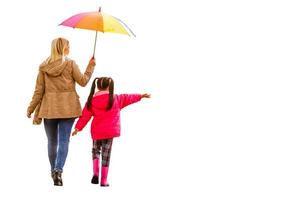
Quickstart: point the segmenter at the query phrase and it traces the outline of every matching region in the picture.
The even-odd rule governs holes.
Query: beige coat
[[[87,66],[86,70],[84,74],[81,73],[76,63],[72,60],[68,59],[64,62],[60,59],[49,64],[43,63],[39,66],[39,71],[36,82],[35,90],[32,99],[28,108],[27,112],[31,114],[35,111],[33,123],[36,124],[40,124],[43,117],[44,118],[50,119],[57,118],[66,118],[79,117],[82,111],[78,95],[75,88],[75,82],[84,87],[89,81],[94,70],[94,66]]]

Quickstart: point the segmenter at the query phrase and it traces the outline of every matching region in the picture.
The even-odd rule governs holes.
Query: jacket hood
[[[98,95],[93,97],[92,102],[92,106],[98,109],[106,110],[108,103],[109,99],[109,95],[107,94],[101,94],[103,95]]]
[[[61,62],[63,61],[60,59],[59,59],[55,61],[50,63],[46,63],[46,61],[43,62],[40,66],[40,70],[47,73],[48,75],[53,76],[57,76],[61,75],[63,71],[67,65],[67,62],[65,61]]]

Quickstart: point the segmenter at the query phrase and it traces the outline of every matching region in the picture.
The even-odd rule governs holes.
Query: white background
[[[303,97],[302,93],[303,15],[301,1],[287,0],[266,0],[244,1],[237,0],[187,1],[92,0],[86,1],[75,0],[71,1],[54,0],[44,1],[12,1],[2,2],[0,6],[1,28],[0,46],[1,52],[1,113],[0,167],[1,199],[37,198],[42,199],[65,199],[69,198],[84,199],[176,199],[265,199],[302,199],[303,174],[302,143]],[[99,34],[96,53],[97,65],[93,76],[110,76],[114,78],[116,93],[150,92],[153,96],[122,110],[122,136],[114,140],[109,176],[110,188],[103,188],[89,183],[92,174],[91,157],[91,142],[88,125],[78,136],[71,138],[70,149],[63,175],[64,187],[54,187],[49,173],[45,133],[42,126],[33,126],[31,120],[26,118],[26,110],[32,96],[39,64],[49,55],[51,40],[60,36],[69,38],[71,48],[70,57],[84,70],[93,51],[94,32],[57,26],[65,19],[76,13],[97,10],[99,6],[107,13],[122,19],[137,34],[136,38],[111,34]],[[91,82],[84,88],[76,87],[83,104],[87,98]]]

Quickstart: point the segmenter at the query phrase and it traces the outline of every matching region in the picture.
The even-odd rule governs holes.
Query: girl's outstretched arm
[[[141,100],[141,98],[150,98],[150,94],[144,93],[146,94],[122,94],[118,95],[118,99],[120,108],[121,109],[129,105],[137,102]]]

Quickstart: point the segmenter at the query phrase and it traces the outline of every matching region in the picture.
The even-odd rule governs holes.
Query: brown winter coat
[[[43,117],[49,119],[58,118],[66,118],[79,117],[82,111],[81,106],[78,95],[75,88],[75,82],[84,87],[89,81],[94,70],[94,66],[87,66],[86,70],[84,74],[81,73],[76,63],[72,60],[68,59],[64,61],[63,63],[61,59],[53,62],[49,64],[43,63],[39,66],[39,71],[36,82],[35,90],[32,99],[28,108],[27,112],[31,114],[35,111],[33,123],[36,124],[40,124]]]

